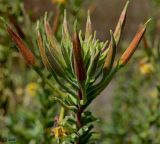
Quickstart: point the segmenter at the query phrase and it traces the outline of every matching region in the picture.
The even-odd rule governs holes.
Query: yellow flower
[[[152,63],[150,62],[148,62],[148,58],[147,57],[143,57],[145,58],[141,59],[139,67],[140,71],[142,75],[148,75],[152,74],[155,70],[155,69]]]
[[[67,0],[51,0],[51,2],[55,4],[55,3],[60,4],[65,4]]]
[[[60,127],[56,127],[51,130],[51,133],[53,133],[56,139],[57,138],[61,138],[65,136],[67,136],[67,132],[66,131],[63,127],[59,126]]]
[[[27,94],[31,96],[35,96],[37,91],[39,87],[37,83],[31,82],[33,83],[29,83],[26,87],[25,89]]]
[[[152,64],[150,63],[144,63],[146,64],[141,64],[140,66],[140,70],[141,74],[145,75],[149,75],[152,74],[155,70]]]

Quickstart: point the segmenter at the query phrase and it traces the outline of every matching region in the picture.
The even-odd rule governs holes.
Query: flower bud
[[[120,59],[119,64],[121,66],[125,65],[130,59],[134,53],[140,42],[141,41],[146,30],[147,25],[149,21],[146,21],[148,22],[144,24],[137,33],[132,41],[129,46],[123,54]]]
[[[89,39],[89,38],[92,34],[92,26],[90,17],[90,13],[88,11],[88,15],[86,25],[86,29],[85,36],[85,40]]]
[[[20,37],[20,36],[13,31],[8,25],[7,27],[7,31],[10,36],[19,49],[23,56],[27,62],[29,64],[33,66],[35,65],[36,61],[35,57],[28,47],[26,46],[24,42]]]
[[[45,31],[47,38],[48,42],[46,42],[50,45],[49,48],[52,54],[61,66],[64,67],[65,65],[61,51],[61,48],[58,42],[57,41],[57,40],[54,35],[53,36],[52,30],[48,21],[47,20],[47,13],[45,14],[44,23]]]
[[[69,39],[70,41],[70,37],[68,28],[67,15],[66,17],[67,13],[66,15],[66,9],[64,12],[64,16],[62,30],[62,37],[65,39]]]
[[[53,22],[53,34],[56,34],[58,30],[59,24],[60,14],[60,10],[61,9],[57,8],[55,14]]]
[[[39,30],[38,31],[39,26],[38,25],[37,32],[37,41],[40,53],[42,60],[42,61],[46,68],[50,69],[49,63],[45,53],[45,48],[44,47],[42,38]]]
[[[77,78],[79,81],[84,81],[86,78],[86,73],[83,60],[82,55],[82,50],[78,34],[77,32],[74,32],[73,37],[73,51],[74,63],[74,67]]]
[[[116,40],[116,45],[118,45],[122,32],[123,31],[126,19],[127,10],[129,3],[129,2],[128,0],[121,14],[118,22],[116,28],[114,32],[115,42]]]
[[[111,71],[114,61],[116,53],[116,44],[113,33],[114,32],[110,31],[111,35],[111,46],[110,44],[109,49],[106,60],[105,59],[104,70],[108,73]]]

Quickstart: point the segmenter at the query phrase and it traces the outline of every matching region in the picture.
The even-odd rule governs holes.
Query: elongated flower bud
[[[89,38],[92,34],[92,26],[90,17],[90,13],[88,12],[87,20],[86,25],[85,39],[85,40],[89,39]]]
[[[82,55],[82,50],[78,34],[77,32],[74,32],[73,37],[73,49],[74,63],[74,67],[75,71],[78,81],[84,81],[86,78],[86,73],[83,60]]]
[[[50,46],[49,48],[52,54],[61,66],[64,67],[65,65],[61,51],[61,48],[58,42],[57,41],[57,40],[54,36],[52,32],[52,30],[48,21],[47,20],[47,15],[46,13],[44,20],[44,25],[47,38],[48,42]]]
[[[116,44],[113,33],[114,32],[110,31],[111,37],[111,45],[109,47],[109,52],[108,52],[106,60],[105,59],[104,69],[106,72],[110,72],[111,69],[113,65],[116,53]]]
[[[58,47],[58,43],[57,43],[56,39],[53,34],[52,31],[51,27],[48,21],[47,20],[47,12],[45,15],[44,21],[44,25],[47,38],[52,47],[53,51],[53,52],[55,55],[56,56],[60,55],[59,52],[60,54],[60,49],[56,48]]]
[[[9,15],[10,22],[12,23],[18,33],[21,38],[24,38],[25,36],[21,28],[16,20],[15,16],[11,15]]]
[[[127,1],[127,2],[123,10],[124,11],[122,11],[117,24],[114,32],[114,38],[117,46],[119,42],[123,31],[126,19],[128,4],[129,6],[129,1]],[[112,43],[110,41],[108,48],[112,47]]]
[[[59,24],[60,15],[60,11],[58,7],[56,10],[54,19],[53,24],[53,34],[56,34],[58,30]]]
[[[62,37],[65,39],[70,39],[70,37],[68,27],[67,16],[66,11],[65,9],[64,14],[63,24],[62,31]]]
[[[39,30],[38,31],[39,27],[39,23],[38,22],[37,29],[37,41],[39,49],[43,64],[44,64],[46,68],[50,69],[48,60],[45,53],[45,48],[44,47],[42,38]]]
[[[20,37],[20,36],[13,31],[8,25],[7,27],[7,31],[14,42],[17,46],[20,51],[27,62],[29,64],[33,66],[36,64],[36,60],[34,55],[33,54],[30,50],[29,47],[28,49],[24,42]]]
[[[137,33],[127,49],[126,50],[121,57],[119,63],[121,66],[125,65],[130,59],[134,53],[140,42],[141,41],[146,30],[147,25],[149,21],[146,21],[148,22],[144,24]]]
[[[129,3],[129,1],[128,1],[125,6],[121,14],[118,22],[116,28],[114,32],[114,36],[115,38],[116,44],[118,44],[121,36],[122,32],[123,31],[126,19],[127,10]]]
[[[55,61],[55,60],[51,55],[48,49],[47,50],[46,52],[46,48],[45,48],[41,34],[39,30],[39,23],[37,23],[37,41],[40,53],[42,60],[43,63],[48,70],[52,72],[54,71],[59,75],[60,75],[64,72],[61,71],[61,68],[59,68],[59,64],[56,62]],[[52,57],[52,64],[49,60],[49,57]],[[47,52],[47,56],[46,54]]]

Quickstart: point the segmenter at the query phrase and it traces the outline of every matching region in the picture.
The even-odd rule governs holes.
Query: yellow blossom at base
[[[51,0],[51,2],[55,4],[55,3],[60,4],[65,4],[67,0]]]
[[[140,64],[140,70],[141,74],[145,75],[149,75],[153,73],[155,70],[152,64],[150,63],[143,63],[145,64]]]
[[[141,59],[139,64],[139,68],[142,75],[146,75],[147,76],[151,74],[155,71],[155,69],[152,63],[148,61],[148,57],[145,57]]]
[[[51,133],[53,133],[56,139],[57,138],[61,138],[65,136],[67,136],[66,130],[62,127],[59,126],[59,127],[52,128]]]
[[[37,91],[39,87],[40,86],[36,83],[32,82],[33,83],[29,83],[26,87],[25,90],[27,94],[31,96],[35,96]]]

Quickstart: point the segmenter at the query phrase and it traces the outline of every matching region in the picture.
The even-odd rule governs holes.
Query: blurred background
[[[92,13],[91,16],[93,24],[93,28],[97,31],[98,36],[101,40],[105,40],[106,38],[109,34],[108,34],[109,29],[114,29],[115,26],[118,20],[120,13],[123,8],[123,7],[126,2],[126,0],[120,0],[122,1],[114,0],[94,0],[90,5],[86,4],[86,6],[84,3],[85,8],[85,12],[84,10],[82,14],[85,17],[87,13],[87,9],[92,9]],[[158,12],[154,12],[153,7],[153,3],[149,0],[140,0],[142,1],[136,0],[131,0],[130,3],[129,9],[126,26],[124,34],[125,39],[126,38],[131,39],[134,34],[136,31],[139,24],[142,23],[154,15],[158,18],[159,17]],[[28,12],[32,10],[33,16],[31,18],[36,19],[43,15],[45,11],[53,11],[55,10],[55,6],[49,1],[43,0],[24,0],[25,7]],[[160,32],[159,27],[159,22],[157,25],[158,31],[156,32]],[[85,19],[83,19],[83,23],[84,23],[82,27],[84,27],[85,23]]]

